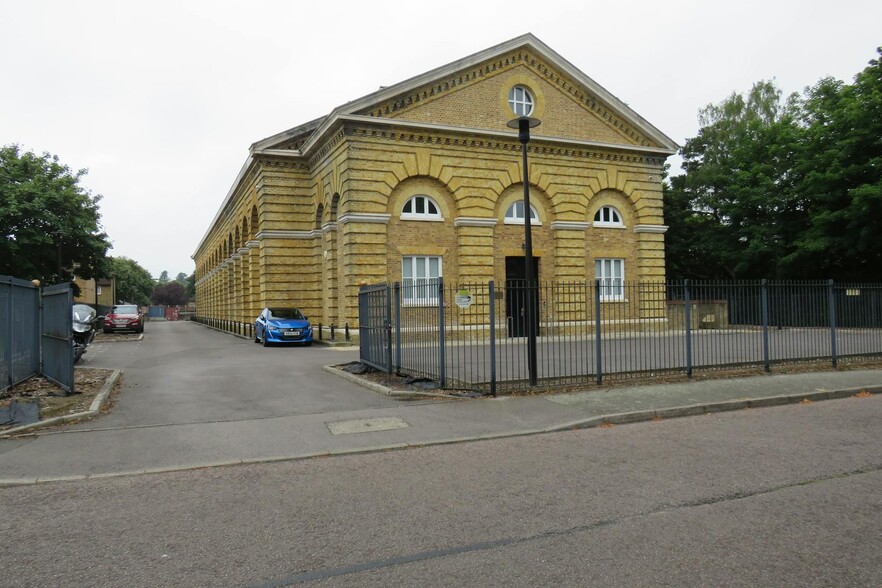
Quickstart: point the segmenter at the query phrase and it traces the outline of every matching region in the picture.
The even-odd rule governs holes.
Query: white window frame
[[[102,293],[102,288],[100,285],[96,285],[96,295],[101,295]]]
[[[406,306],[438,305],[438,281],[443,275],[443,264],[441,256],[423,255],[408,255],[402,257],[402,304]],[[437,265],[437,275],[433,275],[432,266],[435,261]]]
[[[417,194],[408,199],[402,208],[400,218],[404,220],[439,221],[444,220],[440,212],[440,207],[436,201],[427,195]],[[424,213],[412,212],[417,209],[417,202],[421,200],[424,202]],[[404,210],[409,204],[411,207],[411,212],[405,212]],[[432,213],[429,211],[430,206],[434,208],[436,212]]]
[[[593,226],[598,227],[623,227],[625,226],[622,220],[622,216],[619,210],[612,206],[607,205],[600,208],[595,215]],[[601,220],[596,220],[599,216]],[[610,220],[603,220],[606,218]]]
[[[521,85],[515,85],[509,92],[508,103],[513,113],[517,116],[530,116],[534,110],[535,100],[529,89]]]
[[[510,205],[507,209],[503,221],[504,224],[519,225],[525,225],[525,220],[523,214],[524,206],[523,208],[524,200],[517,200]],[[542,226],[537,209],[532,204],[530,205],[531,213],[531,226]],[[520,204],[520,209],[517,208]]]
[[[625,282],[625,260],[622,258],[595,258],[595,279],[600,280],[600,297],[601,301],[623,301],[625,298],[624,294],[625,290],[624,286]]]

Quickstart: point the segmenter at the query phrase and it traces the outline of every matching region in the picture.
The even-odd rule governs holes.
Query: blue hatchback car
[[[255,342],[260,342],[265,346],[271,343],[299,343],[308,346],[312,344],[313,336],[310,323],[300,310],[295,308],[264,308],[255,321],[254,330]]]

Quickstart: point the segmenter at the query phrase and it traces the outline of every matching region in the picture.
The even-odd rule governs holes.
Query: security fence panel
[[[6,276],[0,276],[0,392],[38,373],[40,369],[39,312],[39,289],[30,282]]]
[[[65,283],[43,289],[42,297],[41,326],[41,338],[43,366],[42,372],[44,376],[68,393],[74,393],[74,367],[72,336],[72,291],[69,284]]]
[[[489,392],[530,390],[532,378],[543,388],[600,384],[610,379],[650,378],[665,374],[681,374],[691,378],[696,371],[769,368],[778,363],[855,361],[882,356],[882,284],[835,284],[831,281],[655,281],[627,282],[613,277],[600,280],[528,284],[525,280],[447,285],[440,279],[363,288],[360,297],[360,326],[363,362],[385,371],[435,380],[444,388]],[[529,352],[530,323],[536,340],[536,373],[531,375]]]
[[[446,382],[446,349],[444,341],[448,325],[444,323],[450,296],[445,292],[441,279],[409,279],[402,284],[395,283],[393,291],[393,339],[395,343],[394,363],[397,370],[412,376],[433,379]]]
[[[876,354],[882,349],[882,284],[836,284],[834,291],[834,303],[836,314],[837,351],[840,357],[855,360]]]
[[[768,282],[769,296],[769,332],[771,361],[778,363],[834,358],[832,337],[836,335],[834,328],[835,324],[835,301],[832,305],[832,282],[788,281]]]
[[[390,324],[391,316],[391,303],[390,286],[385,285],[363,286],[359,292],[359,312],[360,360],[367,365],[388,373],[392,371],[391,358]]]

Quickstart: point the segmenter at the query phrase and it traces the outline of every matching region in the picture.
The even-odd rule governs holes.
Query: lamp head
[[[529,142],[530,138],[530,129],[538,126],[542,123],[539,119],[525,116],[522,116],[508,121],[507,126],[514,129],[518,129],[518,136],[520,143],[525,144]]]

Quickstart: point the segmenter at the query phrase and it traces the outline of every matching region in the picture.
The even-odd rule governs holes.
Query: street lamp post
[[[529,180],[527,146],[530,140],[530,129],[539,126],[541,120],[526,116],[522,116],[508,122],[507,126],[514,129],[518,129],[518,138],[521,145],[523,169],[524,211],[525,236],[526,294],[526,317],[528,365],[529,382],[531,386],[537,386],[537,327],[535,323],[537,303],[536,291],[537,285],[535,280],[531,228],[531,211],[529,189]]]

